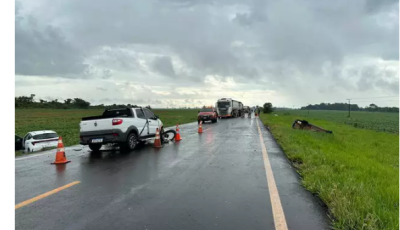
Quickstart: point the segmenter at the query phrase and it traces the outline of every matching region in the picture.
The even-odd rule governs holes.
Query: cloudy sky
[[[157,0],[136,1],[128,0],[37,0],[33,1],[16,1],[15,10],[15,84],[17,96],[35,94],[40,99],[62,99],[80,97],[94,104],[130,103],[157,107],[194,106],[214,103],[220,97],[230,97],[240,100],[247,105],[261,105],[265,102],[271,102],[276,106],[300,106],[309,103],[332,102],[346,102],[346,98],[357,98],[391,96],[399,96],[399,2],[391,0],[340,0],[332,1],[310,0]],[[372,101],[380,105],[398,105],[398,99],[394,98],[354,101],[364,106]]]

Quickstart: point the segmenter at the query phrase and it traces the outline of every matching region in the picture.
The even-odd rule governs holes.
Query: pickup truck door
[[[138,109],[135,109],[137,120],[138,126],[137,124],[138,131],[140,135],[140,136],[145,136],[149,134],[149,124],[146,124],[146,118],[144,112],[143,113],[142,109],[136,108]],[[143,129],[143,132],[140,134],[140,133]]]
[[[144,110],[147,120],[148,118],[149,124],[149,133],[151,134],[155,134],[157,128],[162,128],[160,127],[159,126],[158,121],[155,117],[154,113],[152,113],[149,109],[145,108],[142,110]]]

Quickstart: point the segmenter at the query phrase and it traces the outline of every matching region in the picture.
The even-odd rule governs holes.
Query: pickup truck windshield
[[[226,108],[230,106],[230,102],[218,102],[218,107],[221,108]]]

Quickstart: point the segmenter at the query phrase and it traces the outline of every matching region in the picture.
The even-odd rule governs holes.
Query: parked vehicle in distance
[[[201,120],[203,122],[207,121],[211,121],[213,123],[217,122],[218,118],[218,115],[216,109],[214,107],[210,106],[211,107],[204,107],[199,111],[198,116],[198,122],[199,124]]]
[[[137,107],[125,107],[127,108],[106,109],[101,116],[84,117],[80,123],[80,144],[89,146],[92,151],[98,151],[105,144],[118,144],[121,148],[125,148],[129,150],[133,150],[139,142],[143,142],[154,137],[156,133],[156,129],[159,128],[160,133],[164,133],[163,124],[159,117],[147,108]],[[163,136],[160,134],[161,142],[163,142]]]
[[[17,135],[15,135],[15,151],[22,150],[23,148],[22,141],[23,143],[23,138]]]
[[[217,111],[218,115],[220,118],[225,117],[232,117],[237,118],[235,117],[240,117],[243,111],[243,106],[242,102],[234,100],[231,98],[222,98],[217,101],[216,106]]]
[[[42,150],[46,148],[54,148],[58,146],[58,141],[59,137],[58,135],[55,131],[49,130],[43,130],[41,131],[36,131],[28,132],[24,137],[22,141],[22,149],[27,152],[33,152]]]

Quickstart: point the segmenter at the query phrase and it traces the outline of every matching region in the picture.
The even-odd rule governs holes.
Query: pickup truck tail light
[[[121,119],[113,119],[112,121],[112,125],[119,125],[123,123],[123,120]]]

